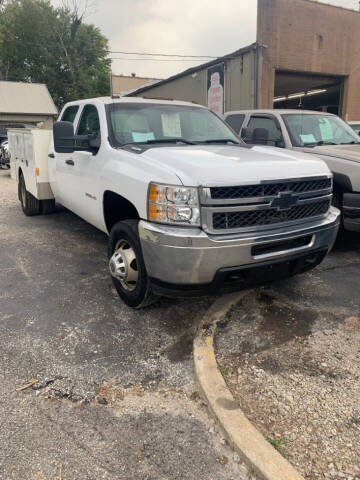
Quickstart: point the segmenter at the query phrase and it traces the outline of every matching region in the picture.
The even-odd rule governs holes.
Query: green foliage
[[[85,24],[82,17],[77,10],[71,11],[68,7],[54,8],[48,0],[0,0],[0,79],[12,81],[21,81],[47,84],[56,104],[60,107],[69,100],[109,95],[110,67],[110,61],[108,57],[108,41],[94,25]]]
[[[270,438],[272,437],[267,437],[268,442],[284,457],[286,458],[285,447],[286,447],[286,443],[284,439],[282,438],[278,439]]]
[[[219,370],[222,375],[225,376],[223,375],[228,375],[229,372],[227,368],[222,366],[219,366]]]

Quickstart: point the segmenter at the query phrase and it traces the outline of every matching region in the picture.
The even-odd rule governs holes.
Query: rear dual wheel
[[[54,213],[55,209],[55,200],[53,199],[49,199],[51,200],[41,200],[40,203],[40,209],[42,214],[49,214]]]
[[[109,260],[109,268],[113,283],[121,299],[129,306],[135,308],[141,308],[150,305],[158,298],[152,294],[149,279],[147,274],[140,243],[138,231],[138,220],[125,220],[115,224],[111,230],[109,238],[108,254]]]
[[[18,195],[23,211],[26,216],[32,216],[42,214],[52,214],[55,210],[55,199],[45,200],[39,200],[34,197],[31,193],[27,191],[25,181],[22,172],[19,177],[18,191]]]
[[[26,216],[32,216],[40,214],[40,201],[35,198],[31,193],[27,191],[23,174],[21,173],[19,177],[18,190],[18,194],[21,205],[23,211]]]

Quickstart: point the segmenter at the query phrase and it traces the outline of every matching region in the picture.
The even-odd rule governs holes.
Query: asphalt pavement
[[[7,171],[0,171],[0,425],[0,479],[63,480],[107,479],[156,480],[194,479],[198,480],[247,479],[244,469],[218,432],[197,392],[191,355],[193,328],[214,299],[206,297],[199,299],[161,299],[158,304],[140,311],[131,310],[120,301],[112,285],[107,266],[107,236],[63,208],[52,215],[27,218],[23,215],[17,198],[16,185]]]

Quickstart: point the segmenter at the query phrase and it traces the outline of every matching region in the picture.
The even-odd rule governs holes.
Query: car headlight
[[[149,188],[148,201],[148,219],[156,222],[183,225],[189,225],[200,226],[200,213],[198,193],[198,189],[193,187],[169,186],[151,183]]]

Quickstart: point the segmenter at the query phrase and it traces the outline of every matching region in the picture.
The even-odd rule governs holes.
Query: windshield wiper
[[[341,145],[347,145],[360,144],[360,142],[358,141],[353,141],[349,142],[345,142],[338,144]]]
[[[121,145],[120,148],[126,147],[131,146],[129,147],[134,147],[138,146],[140,147],[147,144],[152,144],[171,143],[173,144],[178,143],[182,143],[191,145],[195,145],[195,143],[182,138],[169,138],[167,139],[152,139],[141,142],[128,142],[124,144]]]
[[[332,145],[340,145],[334,142],[328,141],[330,142],[321,141],[317,141],[319,142],[313,142],[304,144],[305,147],[310,147]]]
[[[211,139],[202,141],[196,143],[204,143],[208,144],[215,143],[230,143],[228,142],[235,144],[239,144],[241,143],[236,141],[232,139],[223,138],[225,139]]]
[[[168,138],[166,139],[151,139],[140,143],[148,144],[167,143],[183,143],[191,145],[194,145],[195,143],[190,141],[183,138]]]
[[[320,141],[316,143],[317,146],[328,145],[339,145],[336,143],[331,141],[325,142],[327,141]]]

